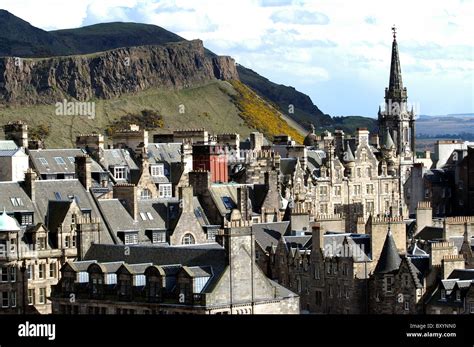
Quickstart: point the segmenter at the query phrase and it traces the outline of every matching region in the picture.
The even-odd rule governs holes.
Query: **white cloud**
[[[391,26],[396,23],[398,30],[398,40],[404,73],[404,82],[416,81],[417,88],[423,85],[424,91],[418,94],[430,99],[426,104],[436,105],[438,100],[432,97],[430,91],[445,84],[451,86],[450,92],[464,95],[473,92],[472,74],[474,55],[471,35],[467,34],[472,26],[473,2],[469,1],[400,0],[396,2],[369,0],[352,1],[336,0],[198,0],[47,0],[43,1],[23,0],[2,0],[2,7],[37,26],[47,29],[66,28],[103,21],[138,21],[159,25],[189,39],[201,38],[207,47],[219,54],[233,55],[242,64],[251,67],[279,83],[292,83],[318,100],[324,94],[328,100],[335,100],[331,93],[358,93],[349,79],[358,78],[359,89],[378,87],[381,95],[387,83],[390,60]],[[325,111],[336,113],[366,113],[375,97],[370,91],[360,96],[359,108],[349,112],[342,103],[334,101]],[[472,102],[456,106],[467,109],[457,111],[472,111]],[[459,87],[453,89],[452,75],[459,81]],[[437,85],[432,82],[432,76],[437,76]],[[409,94],[412,87],[408,83]]]

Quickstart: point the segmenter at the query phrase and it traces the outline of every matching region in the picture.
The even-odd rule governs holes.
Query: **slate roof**
[[[373,273],[380,274],[385,274],[390,273],[399,269],[401,261],[400,255],[398,253],[396,245],[391,232],[389,231],[383,246],[381,254],[376,267]]]
[[[101,199],[98,200],[102,215],[107,224],[116,236],[118,232],[137,231],[138,233],[138,240],[142,243],[147,243],[151,242],[149,237],[146,233],[146,230],[166,230],[167,205],[166,200],[138,200],[138,214],[136,222],[118,199]],[[144,213],[146,218],[144,221],[139,213]],[[154,219],[149,219],[148,212],[152,217]]]
[[[62,174],[66,173],[71,174],[75,174],[75,167],[74,158],[79,155],[83,155],[86,153],[81,149],[42,149],[40,150],[30,150],[29,153],[30,159],[35,169],[40,175],[51,174]],[[104,170],[96,161],[92,159],[91,172],[96,173],[104,172]],[[63,164],[58,163],[55,158],[62,158]],[[47,164],[41,163],[40,158],[46,160]]]
[[[227,184],[213,184],[210,188],[210,194],[215,204],[221,215],[226,215],[233,210],[229,208],[226,208],[223,198],[230,198],[234,206],[237,206],[237,185]]]
[[[150,164],[161,163],[166,163],[181,162],[181,143],[150,143],[147,148],[148,159]]]
[[[351,256],[355,262],[363,262],[371,260],[371,249],[370,236],[365,234],[360,234],[338,233],[329,232],[324,235],[323,241],[324,243],[324,257]],[[349,250],[350,254],[343,254]],[[347,250],[344,247],[345,245],[349,246]]]
[[[443,228],[441,227],[437,227],[425,226],[415,237],[416,239],[420,239],[428,241],[431,240],[442,239],[443,235]]]
[[[6,212],[10,213],[15,212],[34,212],[35,210],[32,201],[26,193],[21,187],[19,183],[15,182],[0,182],[0,212],[5,208]],[[9,198],[20,198],[22,205],[16,207]]]
[[[38,212],[38,218],[35,218],[35,223],[42,221],[45,222],[49,204],[50,201],[66,201],[74,197],[79,207],[82,211],[91,211],[91,217],[101,217],[98,209],[91,195],[87,192],[79,181],[75,179],[60,179],[58,180],[39,180],[35,182],[36,196],[35,206]],[[105,224],[102,221],[100,239],[101,243],[112,243],[113,240]]]
[[[18,147],[14,141],[10,140],[0,140],[0,151],[15,151],[19,148]]]
[[[0,141],[0,157],[11,157],[17,155],[15,154],[19,154],[23,156],[27,156],[27,155],[24,150],[24,149],[17,146],[14,141],[6,140],[8,141]]]
[[[283,175],[293,175],[296,166],[297,160],[296,158],[281,158],[280,165],[280,170]]]
[[[270,223],[261,223],[252,225],[252,231],[255,236],[255,239],[262,249],[269,252],[272,246],[276,246],[281,238],[287,231],[290,223],[288,220],[284,222]]]
[[[125,253],[125,246],[121,245],[113,245],[93,244],[86,254],[84,260],[95,260],[98,262],[110,262],[123,261],[129,264],[135,264],[152,263],[159,266],[168,265],[179,265],[193,267],[211,266],[213,271],[216,276],[222,272],[226,266],[227,260],[226,254],[224,248],[216,244],[203,245],[199,247],[186,246],[176,247],[169,246],[165,247],[141,246],[127,246],[129,251]]]
[[[306,236],[283,236],[285,242],[288,248],[302,249],[311,248],[311,246],[312,236],[308,235]]]
[[[448,279],[471,280],[474,280],[474,269],[456,269],[448,276]]]
[[[136,164],[131,157],[129,152],[124,149],[105,149],[103,152],[103,165],[108,169],[113,166],[122,166],[129,167],[130,170],[139,170],[139,168]]]

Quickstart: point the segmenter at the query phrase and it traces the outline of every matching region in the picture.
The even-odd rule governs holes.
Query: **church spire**
[[[403,90],[402,76],[399,57],[398,46],[396,39],[396,27],[394,26],[392,27],[393,35],[392,51],[391,62],[390,76],[389,85],[389,91],[394,92],[392,91],[399,90]]]

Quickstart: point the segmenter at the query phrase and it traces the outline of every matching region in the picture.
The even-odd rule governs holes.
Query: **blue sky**
[[[384,89],[388,84],[391,47],[391,26],[396,23],[404,83],[408,90],[410,101],[416,105],[421,114],[474,113],[474,45],[472,31],[474,1],[409,1],[361,0],[357,1],[277,0],[44,0],[2,0],[0,6],[36,26],[48,30],[68,28],[110,21],[132,21],[159,25],[188,39],[201,38],[208,48],[219,54],[232,56],[241,64],[254,70],[275,82],[290,85],[307,94],[323,111],[332,115],[356,115],[375,116],[379,106],[383,101]]]

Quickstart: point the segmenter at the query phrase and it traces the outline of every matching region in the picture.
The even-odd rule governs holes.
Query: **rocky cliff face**
[[[196,40],[168,44],[161,46],[143,46],[117,49],[89,55],[47,58],[48,59],[21,59],[9,57],[0,58],[0,103],[20,104],[55,103],[65,98],[84,101],[96,98],[108,99],[154,87],[159,87],[179,89],[205,83],[214,79],[228,80],[239,79],[234,60],[229,57],[220,56],[212,57],[206,55],[202,41]]]

